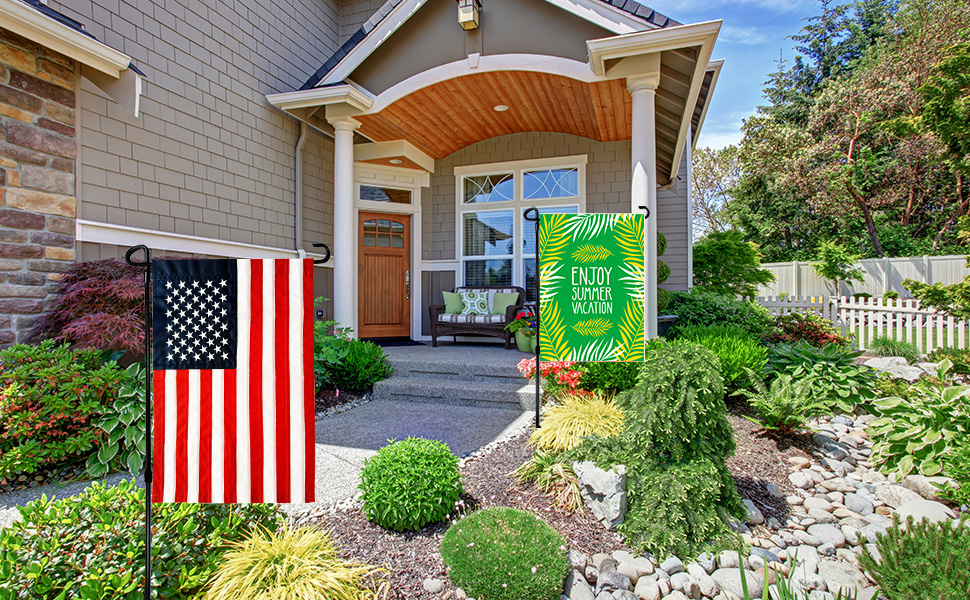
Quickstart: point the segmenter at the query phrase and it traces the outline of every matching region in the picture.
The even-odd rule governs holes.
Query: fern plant
[[[758,413],[759,420],[749,419],[761,425],[767,430],[784,434],[793,432],[803,427],[808,414],[826,408],[825,403],[815,401],[813,391],[816,380],[813,376],[796,379],[788,375],[779,375],[768,387],[752,369],[746,369],[754,391],[740,390],[739,393],[747,398],[749,403]]]

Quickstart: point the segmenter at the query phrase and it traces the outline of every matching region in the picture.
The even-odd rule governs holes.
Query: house
[[[19,341],[46,304],[56,274],[73,261],[122,257],[128,247],[144,243],[157,254],[265,258],[320,257],[313,243],[328,243],[334,258],[316,269],[317,295],[333,299],[325,312],[363,337],[429,336],[427,308],[455,285],[495,283],[531,287],[536,265],[534,236],[522,216],[532,205],[545,212],[625,212],[649,209],[647,248],[659,229],[670,242],[664,258],[673,271],[665,287],[686,290],[691,279],[690,158],[721,64],[710,59],[721,22],[681,24],[632,0],[306,0],[189,2],[185,0],[0,0],[0,111],[4,124],[0,161],[4,197],[0,225],[0,344]]]

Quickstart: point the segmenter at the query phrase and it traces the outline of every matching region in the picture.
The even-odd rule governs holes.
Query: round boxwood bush
[[[371,522],[396,531],[416,530],[430,523],[442,521],[454,510],[462,492],[457,458],[443,442],[410,437],[403,441],[393,442],[380,450],[377,455],[366,460],[362,469],[360,487],[364,513]]]
[[[452,582],[463,589],[470,596],[483,600],[557,600],[562,592],[563,582],[569,568],[565,541],[561,535],[536,515],[520,510],[508,508],[488,508],[470,514],[451,526],[443,537],[440,552]]]

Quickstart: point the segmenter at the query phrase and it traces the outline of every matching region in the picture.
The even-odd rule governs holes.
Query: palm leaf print
[[[644,273],[643,262],[637,264],[629,263],[623,263],[621,270],[622,275],[619,279],[624,285],[627,291],[631,297],[642,301],[644,290]]]
[[[617,243],[624,261],[633,264],[639,264],[642,270],[644,259],[644,224],[643,217],[639,215],[621,215],[616,225],[615,231]]]
[[[573,252],[572,259],[579,263],[590,263],[603,260],[612,256],[612,252],[608,249],[601,245],[587,244],[583,244]]]
[[[540,260],[543,265],[559,261],[562,257],[563,251],[568,247],[569,238],[562,225],[567,222],[569,216],[562,214],[552,214],[550,215],[541,215],[541,222],[539,244]]]
[[[566,329],[563,323],[558,304],[554,300],[544,303],[540,302],[540,328],[539,339],[541,350],[541,361],[569,361],[571,352],[565,340]]]
[[[572,215],[564,227],[564,231],[570,235],[573,241],[580,237],[590,239],[606,231],[613,229],[618,217],[623,215],[596,213],[590,214]]]
[[[580,321],[570,327],[581,335],[591,337],[603,337],[613,325],[607,319],[603,318],[596,318],[584,321]]]
[[[631,299],[627,304],[619,327],[621,343],[620,352],[615,356],[615,360],[627,362],[632,361],[643,361],[645,349],[644,334],[644,317],[642,299],[639,303]]]
[[[590,342],[582,347],[573,349],[571,360],[581,362],[600,362],[613,361],[615,353],[615,340],[612,338],[603,338]]]
[[[540,270],[540,300],[544,302],[558,291],[558,286],[566,279],[559,274],[564,264],[560,262],[556,262],[552,264],[543,264]]]

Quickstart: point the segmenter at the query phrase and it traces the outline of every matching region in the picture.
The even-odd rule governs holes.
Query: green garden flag
[[[644,214],[541,214],[539,226],[540,361],[612,361],[643,362],[645,349],[644,318]]]

